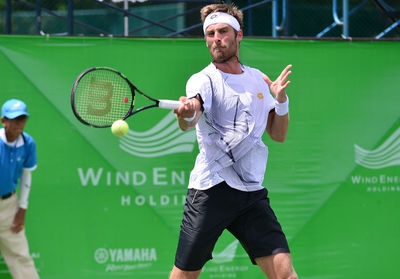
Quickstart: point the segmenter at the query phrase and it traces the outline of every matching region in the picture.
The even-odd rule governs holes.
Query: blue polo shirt
[[[8,143],[5,134],[5,130],[3,127],[0,131],[0,196],[13,192],[18,185],[18,181],[21,176],[23,169],[33,170],[36,169],[37,163],[36,150],[36,146],[35,142],[31,136],[24,132],[13,143]]]

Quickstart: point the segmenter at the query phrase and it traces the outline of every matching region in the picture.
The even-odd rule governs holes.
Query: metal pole
[[[278,0],[273,0],[272,5],[272,35],[273,37],[277,37],[278,33],[277,34],[278,18]]]
[[[41,0],[37,0],[36,3],[36,32],[39,36],[41,29]]]
[[[341,25],[336,21],[334,21],[334,22],[319,33],[315,36],[318,38],[321,38],[323,36],[331,30],[338,25]],[[367,3],[370,1],[368,0],[364,0],[364,1],[350,11],[348,15],[350,16],[351,15],[357,11],[361,8]],[[338,19],[339,21],[342,19]]]
[[[128,19],[129,21],[127,13],[124,13],[124,35],[126,38],[129,34],[129,24]],[[128,0],[124,0],[124,10],[127,11],[128,11],[129,7]]]
[[[7,0],[6,5],[6,17],[5,28],[6,34],[11,34],[11,4],[11,0]]]
[[[73,7],[73,0],[68,0],[68,35],[73,35],[74,33],[74,24]]]
[[[349,38],[349,10],[348,12],[349,7],[348,0],[343,0],[343,34],[344,38]]]
[[[400,26],[400,18],[398,21],[394,23],[379,34],[375,37],[375,39],[379,39],[386,35],[388,33],[393,29],[398,26]]]
[[[276,30],[280,32],[284,30],[285,29],[286,19],[286,0],[283,0],[282,3],[282,15],[281,22],[279,26],[277,24],[276,29]],[[279,12],[280,11],[276,12],[279,13]],[[278,16],[277,17],[278,19]]]
[[[337,0],[333,0],[332,3],[332,10],[334,21],[339,25],[343,25],[343,20],[342,22],[337,14]]]

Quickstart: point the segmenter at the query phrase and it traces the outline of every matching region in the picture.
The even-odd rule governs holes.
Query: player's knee
[[[298,279],[298,277],[296,273],[296,272],[293,271],[293,272],[286,277],[284,278],[287,279]]]
[[[197,279],[199,276],[201,272],[201,270],[193,271],[185,271],[180,269],[175,266],[174,266],[170,274],[170,275],[169,279]]]
[[[278,279],[298,279],[298,277],[293,267],[292,267],[285,270],[280,270],[280,272],[277,272],[276,277]]]

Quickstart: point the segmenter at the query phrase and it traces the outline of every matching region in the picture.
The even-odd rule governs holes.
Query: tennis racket
[[[126,77],[121,73],[111,68],[103,67],[94,67],[86,70],[80,74],[74,83],[71,94],[71,105],[74,114],[79,121],[87,125],[98,128],[110,127],[116,120],[125,119],[143,110],[155,107],[167,109],[177,109],[182,102],[169,100],[158,100],[147,95],[142,92]],[[135,109],[135,98],[136,92],[153,102],[151,104]]]

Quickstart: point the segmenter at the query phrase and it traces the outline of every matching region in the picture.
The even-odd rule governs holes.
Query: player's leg
[[[240,241],[253,263],[259,265],[265,274],[270,279],[276,279],[297,278],[296,274],[292,266],[292,262],[288,245],[286,238],[278,221],[270,205],[267,195],[268,191],[265,189],[253,192],[248,192],[246,198],[248,205],[244,211],[237,217],[233,223],[228,226],[228,230]]]
[[[234,191],[224,182],[205,190],[189,189],[184,209],[179,238],[178,245],[175,257],[175,263],[170,277],[171,279],[184,278],[197,278],[206,262],[212,258],[212,254],[216,241],[235,216],[232,212],[237,208],[237,198],[232,193],[239,191]]]
[[[298,279],[297,275],[293,267],[290,253],[278,253],[278,254],[267,256],[256,258],[255,261],[267,277],[269,279]]]
[[[197,279],[199,276],[201,272],[201,270],[193,271],[185,271],[180,269],[175,266],[174,266],[171,273],[169,278],[172,279]]]

